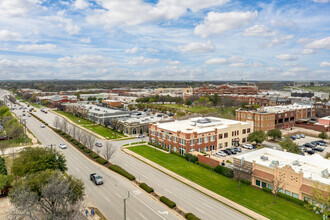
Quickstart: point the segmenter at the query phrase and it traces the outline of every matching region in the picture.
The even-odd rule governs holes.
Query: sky
[[[87,80],[241,80],[330,80],[330,0],[279,0],[275,1],[223,0],[0,0],[0,80],[64,79]]]

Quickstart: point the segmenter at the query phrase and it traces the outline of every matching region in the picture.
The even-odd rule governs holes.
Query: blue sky
[[[193,0],[94,0],[0,0],[0,79],[63,79],[178,80],[330,80],[330,0],[278,1]]]

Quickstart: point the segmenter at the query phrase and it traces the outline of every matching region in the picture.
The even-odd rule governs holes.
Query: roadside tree
[[[295,144],[291,138],[287,137],[284,141],[282,141],[279,143],[282,148],[282,149],[286,149],[288,153],[289,152],[299,154],[301,153],[301,149],[296,143]]]
[[[248,136],[248,140],[251,142],[256,142],[257,144],[261,144],[262,142],[266,140],[267,136],[265,132],[261,130],[257,130],[259,131],[255,131],[249,134]]]
[[[114,145],[108,141],[107,141],[104,146],[104,150],[102,154],[105,158],[108,161],[114,156],[116,149]]]
[[[277,138],[281,138],[282,136],[282,134],[280,130],[278,129],[272,129],[268,131],[267,134],[270,138],[271,136],[273,141]]]
[[[324,131],[323,131],[317,136],[322,139],[323,139],[323,140],[328,138],[328,136],[326,132]]]

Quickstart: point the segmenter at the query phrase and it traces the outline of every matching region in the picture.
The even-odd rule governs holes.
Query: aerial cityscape
[[[183,219],[191,220],[246,219],[330,219],[330,0],[260,1],[226,0],[131,0],[127,1],[111,0],[0,0],[0,219],[41,220],[91,219],[96,220],[160,220]]]

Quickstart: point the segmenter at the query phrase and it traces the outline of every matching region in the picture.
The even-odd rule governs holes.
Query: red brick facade
[[[193,89],[193,94],[196,95],[200,96],[218,94],[230,94],[249,95],[253,95],[258,94],[258,88],[255,86],[234,86],[226,85],[223,85],[219,86],[208,86],[196,88]]]

